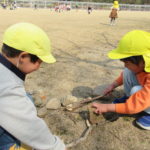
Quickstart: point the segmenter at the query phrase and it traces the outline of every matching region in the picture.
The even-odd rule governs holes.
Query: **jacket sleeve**
[[[146,80],[146,81],[142,89],[137,92],[129,97],[129,99],[127,99],[126,103],[124,103],[116,104],[116,111],[117,113],[130,114],[134,114],[142,111],[148,108],[149,106],[150,108],[150,78],[149,76]]]
[[[53,135],[48,128],[46,124],[41,118],[37,117],[37,113],[36,109],[34,105],[31,101],[26,95],[26,93],[23,86],[18,86],[10,87],[9,85],[9,89],[4,89],[2,93],[1,91],[0,98],[0,125],[11,134],[23,143],[35,149],[40,150],[65,150],[65,146],[63,142],[58,137]]]

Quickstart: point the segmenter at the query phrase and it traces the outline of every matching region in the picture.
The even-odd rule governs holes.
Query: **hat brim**
[[[115,49],[113,50],[108,53],[108,57],[112,59],[120,59],[127,58],[132,56],[136,56],[133,54],[122,54],[118,52],[118,49]],[[147,72],[150,72],[150,55],[146,54],[144,55],[142,55],[144,59],[145,63],[145,68],[143,69]]]
[[[56,60],[50,53],[49,55],[43,56],[38,56],[43,62],[50,63],[55,63],[56,61]]]
[[[130,57],[134,55],[132,54],[119,53],[119,50],[117,49],[115,49],[113,50],[108,53],[108,57],[112,59],[120,59]]]

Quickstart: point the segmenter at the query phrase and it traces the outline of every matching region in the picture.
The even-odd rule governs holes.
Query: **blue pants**
[[[21,144],[19,140],[18,140],[14,137],[1,127],[0,128],[0,150],[9,150],[9,148],[15,144],[17,145],[15,146],[20,146]]]
[[[137,79],[135,74],[130,70],[126,68],[125,68],[123,72],[123,78],[124,90],[127,97],[128,95],[128,97],[135,93],[141,89],[142,89],[142,87],[139,83]],[[148,109],[144,110],[146,113],[150,114],[150,106]]]

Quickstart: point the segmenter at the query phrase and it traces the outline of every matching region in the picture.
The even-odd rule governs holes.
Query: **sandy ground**
[[[104,85],[112,82],[120,73],[123,67],[120,61],[115,60],[110,60],[107,56],[107,52],[112,49],[115,48],[119,40],[125,33],[134,29],[140,29],[150,31],[150,12],[145,12],[119,11],[119,17],[115,26],[109,26],[109,11],[100,10],[94,11],[89,15],[83,10],[59,13],[46,9],[40,10],[24,9],[20,9],[13,11],[0,9],[0,16],[1,20],[0,25],[0,40],[2,44],[2,34],[7,27],[18,22],[28,22],[36,24],[45,30],[51,40],[53,53],[57,60],[56,64],[42,64],[41,68],[37,71],[28,75],[26,82],[26,89],[30,92],[37,92],[41,96],[45,96],[47,101],[53,98],[60,98],[69,95],[73,95],[79,98],[84,98],[92,95],[92,91],[95,87]],[[134,125],[135,116],[121,116],[116,121],[110,122],[105,122],[105,118],[103,118],[101,123],[93,128],[86,140],[71,148],[71,150],[150,150],[150,139],[149,132],[138,128]],[[48,112],[44,119],[50,128],[52,132],[58,135],[67,143],[69,143],[73,140],[79,137],[85,128],[85,121],[79,114],[56,111],[48,111]],[[118,95],[122,93],[122,88],[115,90]],[[107,103],[113,97],[108,97]]]

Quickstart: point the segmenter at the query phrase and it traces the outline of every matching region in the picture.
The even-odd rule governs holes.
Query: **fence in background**
[[[15,2],[17,5],[17,7],[27,7],[34,8],[36,6],[38,8],[53,8],[58,5],[70,5],[71,7],[72,8],[87,9],[88,6],[90,6],[94,9],[100,9],[109,10],[112,6],[112,4],[108,3],[101,3],[85,2],[69,1],[57,1],[41,0],[15,0]],[[120,10],[124,10],[139,11],[150,11],[150,5],[137,5],[131,4],[133,5],[129,4],[120,4]],[[8,0],[0,0],[0,2],[1,4],[5,2],[7,5],[11,5],[8,2]]]

